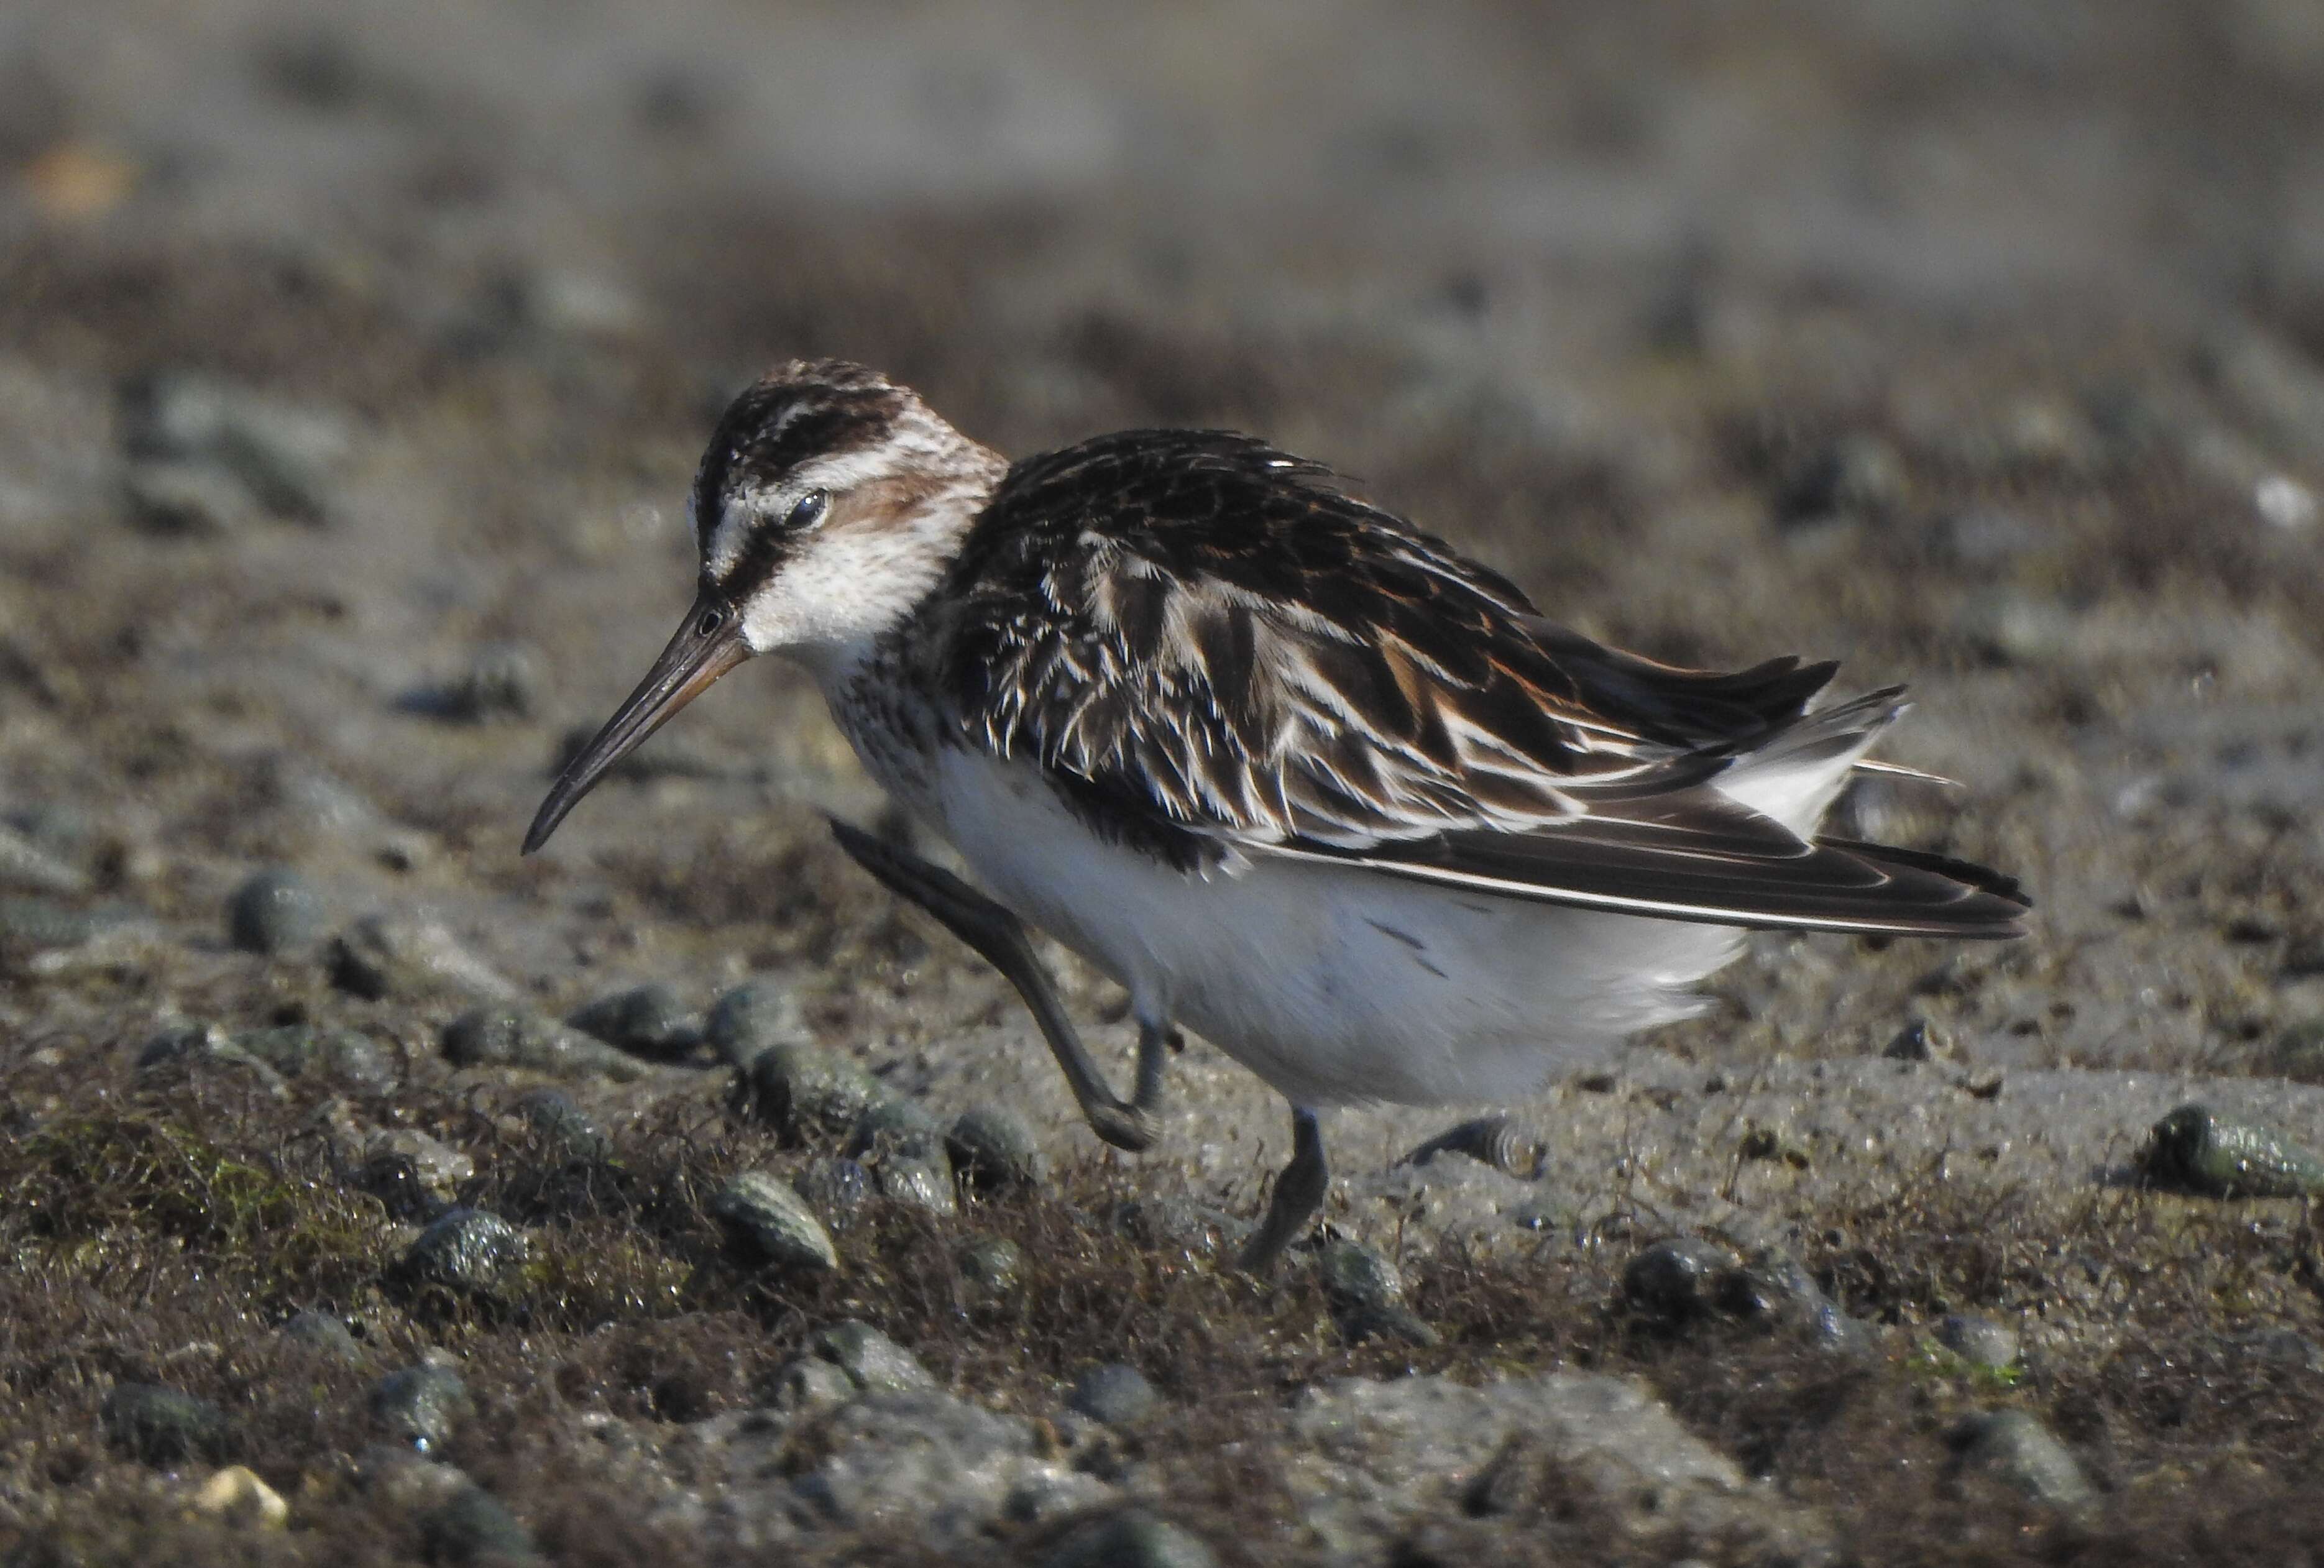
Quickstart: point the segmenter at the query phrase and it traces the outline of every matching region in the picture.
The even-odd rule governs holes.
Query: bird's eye
[[[717,608],[711,608],[704,611],[697,622],[696,631],[698,637],[707,638],[719,631],[725,622],[725,612]]]
[[[807,493],[793,507],[786,521],[786,528],[796,531],[811,528],[821,521],[829,503],[830,496],[826,491],[816,490]]]

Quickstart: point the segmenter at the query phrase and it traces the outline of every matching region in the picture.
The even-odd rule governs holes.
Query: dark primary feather
[[[1395,875],[1534,899],[1729,923],[1999,934],[2023,905],[1911,855],[1809,844],[1705,787],[1737,759],[1793,729],[1835,667],[1782,659],[1732,674],[1680,669],[1609,650],[1540,618],[1515,586],[1397,518],[1350,496],[1326,470],[1236,434],[1131,430],[1018,463],[995,492],[935,601],[947,607],[936,675],[964,742],[1038,762],[1087,821],[1188,869],[1208,869],[1240,853],[1351,861]],[[1844,747],[1894,714],[1893,694],[1876,694],[1854,728],[1819,714],[1816,742]]]

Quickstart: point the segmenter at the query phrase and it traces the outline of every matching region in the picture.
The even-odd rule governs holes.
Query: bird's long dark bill
[[[706,595],[698,600],[644,680],[589,742],[566,765],[537,812],[521,849],[528,855],[544,844],[566,816],[608,770],[712,683],[751,657],[736,616]]]

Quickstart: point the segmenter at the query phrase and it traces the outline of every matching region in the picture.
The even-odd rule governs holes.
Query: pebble
[[[1393,1262],[1373,1248],[1353,1241],[1337,1241],[1327,1243],[1321,1256],[1322,1280],[1335,1319],[1345,1336],[1354,1342],[1375,1337],[1398,1340],[1425,1348],[1440,1342],[1436,1331],[1410,1310],[1404,1301],[1404,1283]]]
[[[749,1104],[793,1142],[847,1137],[868,1109],[889,1097],[878,1082],[853,1060],[807,1044],[774,1043],[756,1055],[748,1069]]]
[[[1546,1493],[1568,1517],[1582,1510],[1607,1539],[1634,1543],[1627,1560],[1667,1561],[1647,1548],[1656,1536],[1719,1541],[1723,1560],[1757,1563],[1826,1561],[1832,1554],[1803,1537],[1819,1525],[1772,1491],[1748,1485],[1734,1462],[1687,1431],[1665,1406],[1636,1381],[1603,1375],[1553,1372],[1502,1378],[1472,1386],[1439,1375],[1339,1379],[1310,1387],[1297,1397],[1275,1443],[1306,1471],[1301,1524],[1333,1544],[1333,1560],[1373,1563],[1396,1561],[1414,1521],[1440,1517],[1453,1499],[1480,1514],[1530,1506]]]
[[[143,458],[125,465],[122,476],[122,501],[131,524],[155,534],[212,537],[236,530],[255,519],[260,513],[246,488],[233,475],[208,463]]]
[[[859,1392],[872,1395],[911,1393],[936,1389],[936,1380],[908,1351],[872,1326],[855,1320],[845,1320],[816,1331],[807,1342],[805,1355],[841,1368]]]
[[[238,950],[271,955],[302,948],[321,938],[326,916],[320,897],[308,881],[292,870],[278,867],[259,871],[242,883],[230,897],[226,909],[228,940]]]
[[[2303,1196],[2324,1193],[2324,1163],[2273,1129],[2233,1119],[2198,1103],[2181,1105],[2154,1124],[2139,1160],[2150,1181],[2197,1194],[2225,1198]]]
[[[471,1485],[461,1488],[421,1521],[421,1534],[429,1560],[439,1564],[461,1564],[482,1562],[530,1562],[540,1560],[533,1535],[503,1503],[480,1488]]]
[[[1843,1354],[1868,1354],[1876,1348],[1870,1329],[1848,1314],[1823,1290],[1798,1260],[1778,1249],[1764,1249],[1739,1268],[1726,1273],[1717,1284],[1720,1309],[1738,1318],[1794,1332],[1811,1343]]]
[[[1014,1111],[999,1105],[975,1105],[964,1111],[954,1120],[945,1138],[954,1167],[974,1191],[984,1192],[1038,1187],[1047,1177],[1047,1163],[1027,1121]]]
[[[441,1032],[443,1056],[456,1066],[514,1066],[568,1076],[604,1075],[625,1082],[640,1076],[643,1069],[633,1058],[540,1014],[505,1006],[475,1007],[452,1020]]]
[[[958,1210],[957,1192],[949,1167],[931,1159],[915,1157],[886,1158],[877,1168],[874,1176],[882,1195],[891,1201],[941,1215],[954,1215]]]
[[[1711,1316],[1717,1309],[1718,1283],[1740,1265],[1737,1255],[1724,1247],[1700,1237],[1680,1236],[1654,1242],[1633,1257],[1624,1271],[1624,1296],[1631,1305],[1661,1324],[1683,1327]]]
[[[439,1287],[466,1295],[491,1296],[503,1294],[528,1255],[522,1233],[503,1218],[474,1208],[457,1206],[431,1222],[407,1251],[401,1265],[404,1277],[415,1285]]]
[[[1493,1114],[1465,1121],[1416,1147],[1398,1163],[1424,1167],[1440,1154],[1457,1152],[1495,1169],[1524,1180],[1536,1179],[1542,1173],[1546,1157],[1546,1143],[1539,1135],[1508,1114]]]
[[[56,949],[79,946],[103,935],[135,924],[143,918],[142,912],[125,905],[110,905],[84,909],[47,898],[24,897],[0,899],[0,945],[28,949]]]
[[[13,828],[0,825],[0,885],[34,893],[74,895],[87,891],[90,884],[88,876],[77,867],[54,855]]]
[[[530,1132],[557,1155],[569,1161],[594,1161],[610,1158],[613,1142],[604,1129],[565,1093],[556,1089],[540,1089],[524,1094],[513,1107]]]
[[[308,1025],[286,1025],[237,1033],[227,1042],[233,1053],[263,1064],[288,1077],[312,1075],[327,1077],[355,1088],[376,1092],[392,1090],[398,1080],[397,1065],[374,1039],[355,1030],[324,1028]]]
[[[1935,1335],[1937,1342],[1972,1368],[1996,1371],[2004,1370],[2016,1365],[2021,1351],[2020,1338],[2015,1331],[1990,1318],[1971,1314],[1950,1314],[1939,1324]]]
[[[1907,496],[1908,482],[1904,460],[1886,439],[1868,431],[1843,435],[1805,456],[1784,476],[1774,503],[1777,521],[1787,527],[1858,518],[1880,519],[1896,512]]]
[[[463,1378],[449,1367],[423,1363],[389,1374],[375,1385],[371,1397],[372,1413],[390,1432],[421,1453],[433,1453],[448,1441],[460,1424],[475,1413],[475,1404]]]
[[[376,914],[362,918],[331,940],[326,950],[326,964],[336,986],[367,1000],[409,999],[440,994],[462,994],[513,1002],[519,990],[481,961],[441,925],[423,918],[401,914]]]
[[[764,1171],[745,1171],[735,1176],[711,1199],[707,1211],[753,1249],[759,1257],[779,1268],[813,1273],[828,1272],[838,1268],[838,1256],[828,1232],[805,1201],[783,1179]]]
[[[812,1043],[799,1004],[788,987],[777,981],[763,979],[745,983],[721,995],[713,1005],[705,1021],[704,1035],[721,1057],[737,1069],[748,1069],[764,1052],[778,1045],[808,1047]]]
[[[333,473],[346,457],[351,441],[345,421],[309,406],[290,404],[225,382],[178,371],[161,371],[134,378],[124,386],[121,401],[123,447],[134,460],[198,465],[232,478],[252,504],[285,520],[318,524],[330,515]]]
[[[591,1001],[569,1015],[566,1021],[575,1028],[619,1048],[661,1059],[682,1057],[703,1041],[704,1028],[670,985],[650,982]]]
[[[784,1365],[777,1374],[770,1397],[776,1408],[791,1415],[805,1415],[836,1407],[854,1398],[861,1390],[846,1370],[829,1361],[811,1357],[799,1357]]]
[[[271,1530],[283,1528],[289,1518],[288,1503],[250,1469],[237,1465],[219,1470],[192,1493],[189,1500],[194,1511],[237,1528]]]
[[[1132,1508],[1076,1526],[1036,1561],[1038,1568],[1216,1568],[1219,1558],[1201,1538],[1141,1508]]]
[[[350,1365],[359,1365],[365,1358],[364,1351],[345,1321],[334,1314],[309,1309],[296,1313],[281,1326],[280,1333],[285,1341],[318,1355]]]
[[[993,1305],[1019,1295],[1023,1284],[1024,1258],[1020,1249],[1006,1238],[986,1237],[973,1239],[963,1244],[956,1254],[960,1275],[973,1305]]]
[[[871,1173],[855,1159],[839,1157],[820,1157],[809,1162],[793,1181],[794,1189],[824,1222],[835,1230],[844,1230],[852,1224],[876,1191]]]
[[[1957,1059],[1958,1053],[1949,1031],[1934,1021],[1916,1019],[1907,1024],[1888,1042],[1882,1054],[1886,1059],[1913,1062],[1925,1062]]]
[[[1067,1407],[1109,1426],[1134,1422],[1154,1411],[1160,1400],[1150,1382],[1137,1368],[1127,1363],[1114,1362],[1091,1366],[1079,1376],[1066,1399]]]
[[[545,673],[540,656],[525,644],[501,641],[477,649],[462,674],[441,692],[438,701],[443,716],[472,723],[530,719],[542,707]]]
[[[2037,1418],[2024,1411],[2004,1410],[1970,1416],[1956,1428],[1952,1438],[1962,1469],[1991,1474],[2038,1502],[2065,1512],[2080,1512],[2096,1501],[2095,1490],[2071,1453]]]
[[[1104,1483],[1056,1462],[1053,1443],[1022,1417],[996,1413],[931,1388],[906,1393],[866,1396],[848,1403],[819,1423],[806,1473],[797,1473],[788,1502],[814,1520],[842,1528],[862,1528],[908,1521],[916,1546],[931,1560],[988,1560],[992,1536],[1004,1521],[1028,1525],[1091,1507],[1110,1494]]]
[[[399,1128],[383,1130],[371,1139],[366,1151],[370,1162],[397,1161],[408,1168],[411,1178],[429,1192],[447,1198],[475,1175],[475,1163],[469,1156],[418,1129]]]
[[[949,1169],[945,1131],[931,1112],[913,1099],[896,1097],[882,1098],[865,1108],[852,1128],[846,1148],[847,1155],[871,1163],[897,1158],[944,1162]]]
[[[227,1446],[229,1425],[226,1416],[217,1406],[172,1388],[133,1382],[118,1384],[107,1394],[101,1407],[101,1420],[110,1442],[132,1457],[158,1469],[194,1460],[217,1462]]]

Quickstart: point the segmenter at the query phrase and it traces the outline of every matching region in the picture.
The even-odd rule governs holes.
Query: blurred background
[[[879,902],[833,861],[810,807],[878,807],[798,680],[755,669],[692,712],[532,863],[514,845],[559,750],[624,694],[690,595],[682,489],[717,408],[760,368],[793,355],[846,355],[894,373],[976,437],[1019,454],[1125,424],[1231,424],[1323,459],[1518,578],[1553,615],[1668,658],[1720,664],[1792,651],[1842,658],[1856,686],[1911,678],[1923,703],[1894,750],[1963,789],[1859,789],[1841,824],[2021,870],[2044,901],[2041,936],[2011,951],[1738,970],[1723,1024],[1808,1054],[1862,1051],[1914,996],[2005,1060],[2305,1069],[2299,1028],[2324,1010],[2316,799],[2324,409],[2324,10],[2305,0],[1469,5],[775,5],[765,0],[465,4],[16,0],[0,14],[0,766],[19,885],[54,896],[12,939],[34,949],[120,918],[203,927],[253,863],[294,864],[337,912],[422,905],[512,985],[559,1003],[641,972],[705,987],[744,969],[896,959]],[[17,988],[5,1005],[39,1037],[134,1035],[168,1006],[293,1007],[212,955],[141,959],[135,985]]]
[[[0,1554],[13,1563],[466,1561],[541,1539],[560,1563],[927,1560],[922,1531],[969,1532],[968,1561],[1097,1561],[1033,1550],[1093,1498],[1146,1499],[1241,1563],[1638,1560],[1838,1560],[2288,1562],[2317,1538],[2318,1240],[2301,1200],[2220,1202],[2253,1172],[2315,1193],[2324,1106],[2324,14],[2318,0],[1687,0],[1671,4],[915,4],[899,0],[6,0],[0,4]],[[2028,941],[1955,945],[1760,936],[1701,1018],[1545,1093],[1484,1146],[1437,1138],[1471,1108],[1365,1111],[1333,1125],[1332,1227],[1367,1244],[1266,1288],[1194,1260],[1281,1167],[1281,1102],[1201,1040],[1173,1065],[1165,1137],[1137,1160],[1097,1148],[1008,987],[844,860],[822,817],[884,813],[803,679],[769,660],[727,678],[594,794],[539,857],[516,848],[558,761],[632,688],[693,592],[684,489],[724,401],[773,362],[844,355],[908,381],[968,433],[1018,456],[1126,425],[1233,425],[1316,458],[1518,580],[1551,616],[1665,659],[1732,667],[1789,652],[1844,660],[1841,692],[1909,680],[1918,705],[1886,752],[1959,787],[1859,779],[1834,826],[2016,872],[2040,901]],[[866,1128],[990,1111],[1028,1191],[957,1208],[948,1165],[835,1158],[859,1108]],[[232,1422],[289,1532],[186,1523],[195,1453]],[[819,1195],[825,1273],[762,1267],[729,1227],[788,1176]],[[843,1339],[941,1387],[843,1451],[806,1406],[867,1383]],[[1072,1380],[1119,1360],[1152,1375],[1161,1410],[1125,1439],[1065,1416]],[[2173,1124],[2225,1167],[2189,1195],[2130,1190],[2154,1119],[2195,1099]],[[1056,954],[1069,1003],[1116,1072],[1130,1038],[1119,991]],[[1589,1407],[1491,1403],[1581,1368],[1630,1380]],[[1398,1384],[1328,1393],[1335,1378],[1486,1379],[1406,1425]],[[1397,1300],[1417,1333],[1346,1315],[1346,1264]],[[783,1121],[800,1083],[848,1113],[817,1134]],[[719,1054],[761,1064],[756,1120]],[[1733,1522],[1776,1508],[1796,1552]]]

